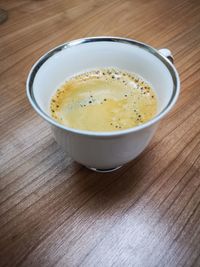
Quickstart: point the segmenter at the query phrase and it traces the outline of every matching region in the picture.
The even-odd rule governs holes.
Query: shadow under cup
[[[101,169],[107,170],[118,167],[133,159],[142,152],[149,142],[155,131],[157,122],[169,111],[174,104],[179,94],[179,79],[178,74],[174,66],[154,48],[139,42],[127,39],[110,37],[94,37],[73,41],[62,45],[52,50],[39,59],[31,70],[27,82],[27,94],[30,101],[35,110],[45,119],[53,125],[53,131],[56,140],[69,155],[77,161],[90,168]],[[50,110],[49,105],[52,96],[60,85],[69,77],[81,72],[106,67],[113,67],[117,68],[138,74],[153,86],[158,98],[158,110],[157,114],[153,119],[142,125],[126,130],[111,132],[93,132],[83,131],[66,127],[61,125],[50,117]]]

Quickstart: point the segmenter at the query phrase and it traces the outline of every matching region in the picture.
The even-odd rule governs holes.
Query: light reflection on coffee
[[[51,114],[54,119],[60,123],[69,127],[82,130],[95,131],[113,131],[131,128],[135,126],[140,125],[149,120],[157,113],[157,97],[151,86],[138,75],[115,68],[106,68],[86,72],[75,76],[66,81],[56,92],[52,97],[50,105]]]

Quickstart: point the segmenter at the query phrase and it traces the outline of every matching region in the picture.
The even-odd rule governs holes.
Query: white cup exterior
[[[121,166],[130,161],[139,155],[146,147],[153,136],[156,128],[156,124],[137,132],[132,132],[128,134],[110,137],[98,136],[79,135],[79,134],[68,132],[66,130],[53,126],[52,128],[55,138],[58,143],[65,151],[69,155],[78,162],[90,168],[99,169],[103,170],[115,168]]]
[[[145,44],[133,40],[116,37],[93,37],[73,41],[62,45],[50,51],[38,60],[30,71],[27,81],[27,94],[30,102],[36,111],[46,120],[52,125],[52,129],[57,143],[76,161],[90,168],[101,169],[111,169],[122,165],[132,160],[140,154],[146,147],[154,135],[158,122],[169,112],[175,103],[179,94],[180,88],[180,82],[178,74],[174,66],[169,60],[155,49]],[[58,87],[68,78],[82,72],[103,67],[114,67],[131,72],[133,72],[141,76],[152,85],[158,97],[158,114],[151,120],[139,126],[130,129],[112,132],[94,132],[84,131],[63,126],[58,123],[50,117],[49,103],[52,96]]]

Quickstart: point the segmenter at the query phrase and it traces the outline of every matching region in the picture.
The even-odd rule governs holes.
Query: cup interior
[[[174,93],[174,83],[172,75],[169,70],[169,66],[166,64],[167,60],[161,60],[162,56],[158,57],[158,53],[153,49],[149,49],[149,47],[135,42],[129,42],[103,39],[101,40],[92,39],[92,41],[84,42],[74,41],[68,44],[59,47],[51,51],[38,61],[33,69],[34,74],[32,84],[32,90],[35,100],[42,111],[49,115],[50,112],[49,107],[50,99],[60,85],[70,77],[78,73],[84,72],[93,69],[108,67],[116,67],[120,69],[135,73],[141,76],[152,85],[158,96],[158,113],[160,113],[168,104]]]

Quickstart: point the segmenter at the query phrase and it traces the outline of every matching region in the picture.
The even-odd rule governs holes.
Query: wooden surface
[[[134,266],[138,267],[165,266],[200,266],[200,107],[200,2],[180,0],[109,0],[96,1],[66,0],[45,0],[41,1],[21,0],[0,0],[0,7],[8,11],[9,19],[0,26],[0,80],[1,150],[0,207],[0,266],[40,267],[45,266],[104,266]],[[108,174],[100,174],[92,172],[74,162],[65,156],[53,139],[50,128],[33,110],[27,100],[25,93],[25,83],[28,72],[34,62],[46,51],[63,42],[77,38],[98,35],[110,35],[128,37],[148,43],[157,48],[167,47],[173,52],[176,66],[181,76],[181,95],[173,111],[164,119],[151,143],[142,155],[118,171]]]

